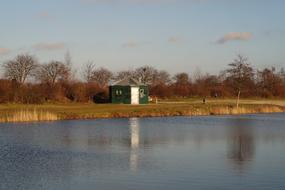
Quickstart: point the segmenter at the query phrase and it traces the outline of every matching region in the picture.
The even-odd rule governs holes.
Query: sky
[[[239,54],[246,56],[255,68],[261,68],[274,66],[278,68],[285,66],[285,10],[285,0],[279,0],[0,0],[0,63],[13,58],[18,54],[29,53],[36,56],[38,60],[44,63],[53,60],[63,60],[65,52],[69,51],[75,68],[79,70],[89,61],[93,61],[97,67],[105,67],[113,71],[117,71],[125,69],[130,69],[145,65],[149,65],[162,70],[166,70],[171,73],[184,72],[192,73],[198,70],[203,72],[216,73],[226,68],[229,63]]]

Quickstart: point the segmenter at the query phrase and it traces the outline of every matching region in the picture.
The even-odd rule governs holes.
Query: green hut
[[[149,91],[147,85],[144,84],[140,82],[133,78],[127,78],[122,80],[121,80],[114,83],[109,87],[110,97],[110,102],[114,104],[135,104],[133,105],[140,104],[147,104],[148,102]]]

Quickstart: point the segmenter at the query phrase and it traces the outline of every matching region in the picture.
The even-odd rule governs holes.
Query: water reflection
[[[271,189],[285,189],[284,165],[285,153],[285,119],[284,114],[275,118],[269,115],[266,119],[256,116],[242,116],[200,117],[190,118],[186,117],[170,118],[142,118],[84,121],[71,121],[35,124],[8,124],[4,127],[0,125],[0,189],[29,189],[33,190],[44,189],[50,190],[55,189],[71,190],[84,189],[190,189],[260,189],[260,180],[273,179],[284,187],[271,185]],[[245,180],[243,188],[238,188],[241,180],[245,179],[249,176],[251,180]],[[236,187],[231,184],[238,184]]]
[[[138,118],[131,118],[129,121],[130,138],[131,140],[131,149],[134,150],[138,148],[139,148],[140,138],[140,133],[139,122]]]
[[[231,125],[233,125],[228,128],[228,157],[232,162],[237,170],[241,172],[249,166],[249,163],[254,159],[255,155],[255,145],[254,132],[255,128],[252,127],[252,123],[251,120],[245,119],[241,119],[237,118],[232,120],[231,121]]]
[[[138,166],[138,157],[139,159],[138,151],[140,140],[140,133],[139,122],[138,118],[132,118],[129,120],[130,136],[130,142],[131,146],[130,153],[130,161],[129,166],[130,164],[130,170],[135,171],[137,170]]]

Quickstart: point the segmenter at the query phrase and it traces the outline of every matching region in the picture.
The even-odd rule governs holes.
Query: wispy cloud
[[[249,32],[231,32],[226,34],[216,42],[219,44],[223,44],[229,41],[247,41],[251,39],[252,39],[252,34]]]
[[[49,12],[47,11],[42,11],[38,13],[37,16],[38,18],[43,19],[50,19],[51,17]]]
[[[55,43],[39,43],[34,45],[33,47],[35,50],[44,51],[50,51],[64,49],[66,47],[65,43],[59,42]]]
[[[125,43],[122,45],[122,47],[127,48],[135,48],[139,46],[139,43],[134,41],[130,41]]]
[[[183,39],[177,36],[171,36],[168,38],[168,42],[174,44],[180,43],[184,40]]]
[[[0,55],[5,55],[10,53],[10,50],[6,48],[1,48],[0,46]]]

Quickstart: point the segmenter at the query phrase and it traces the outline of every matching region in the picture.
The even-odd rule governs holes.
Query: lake
[[[259,115],[187,117],[146,118],[85,120],[14,124],[16,123],[0,124],[0,189],[7,190],[51,190],[120,189],[124,190],[129,189],[135,190],[146,189],[157,190],[161,189],[168,190],[201,190],[223,189],[240,190],[247,189],[251,190],[256,189],[260,190],[285,189],[285,114],[263,114]]]

